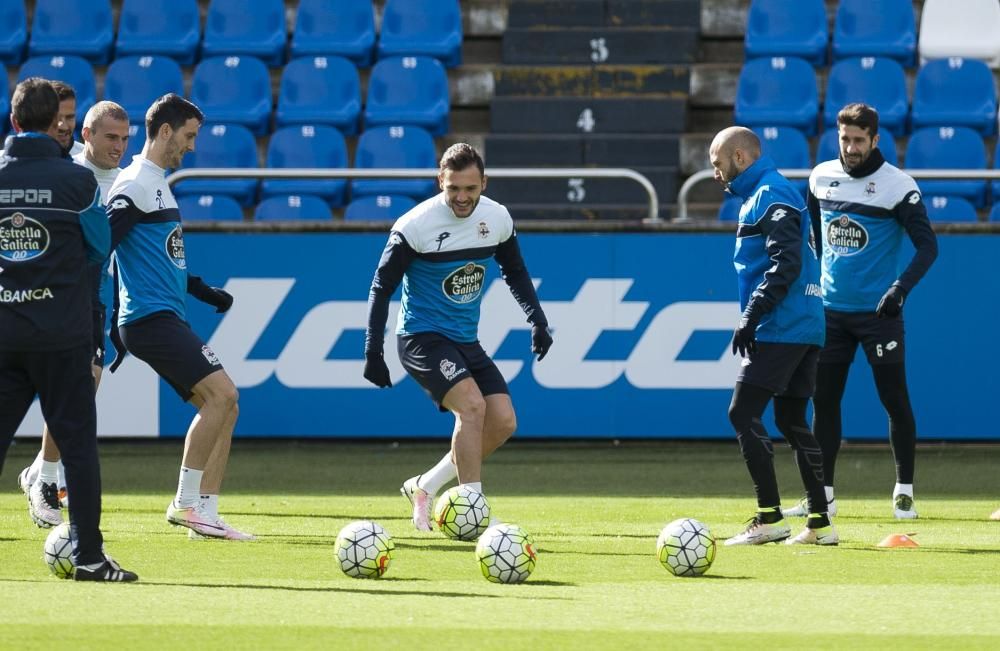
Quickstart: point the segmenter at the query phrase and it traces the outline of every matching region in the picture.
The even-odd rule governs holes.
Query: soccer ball
[[[51,572],[56,576],[63,579],[67,579],[73,577],[74,565],[72,558],[72,543],[70,537],[70,526],[69,522],[64,522],[51,530],[45,541],[43,556]]]
[[[699,576],[705,573],[714,561],[716,550],[715,539],[705,525],[699,521],[691,518],[682,518],[667,524],[661,532],[657,540],[657,556],[660,562],[668,571],[677,576]]]
[[[378,578],[384,575],[388,569],[391,561],[391,556],[395,546],[389,533],[378,524],[370,521],[356,521],[345,526],[338,535],[335,544],[335,553],[343,572],[353,578]]]
[[[460,485],[447,490],[437,501],[434,510],[434,519],[438,527],[448,538],[465,541],[474,541],[489,527],[490,519],[490,507],[484,495],[470,488]]]
[[[479,539],[475,551],[482,573],[487,580],[496,583],[520,583],[526,580],[535,568],[537,556],[537,552],[531,535],[516,525],[500,523],[488,528]]]

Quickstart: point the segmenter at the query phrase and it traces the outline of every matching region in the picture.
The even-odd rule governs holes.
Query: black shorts
[[[757,352],[751,357],[744,358],[738,376],[738,382],[762,387],[769,390],[776,396],[795,398],[811,398],[815,392],[818,360],[820,349],[817,345],[768,342],[757,342]]]
[[[119,328],[121,339],[129,353],[148,364],[157,374],[171,385],[185,402],[193,396],[192,388],[205,377],[223,368],[215,353],[194,333],[189,324],[170,312],[159,312]]]
[[[845,312],[826,309],[826,343],[820,355],[820,363],[845,363],[849,364],[853,361],[858,343],[862,345],[870,365],[903,363],[904,359],[904,328],[902,316],[891,318],[878,318],[874,312]]]
[[[495,394],[509,394],[507,383],[497,367],[478,342],[468,344],[455,342],[437,333],[419,333],[397,337],[397,347],[400,361],[406,370],[430,396],[442,411],[447,411],[441,403],[450,389],[466,377],[473,377],[483,396]]]

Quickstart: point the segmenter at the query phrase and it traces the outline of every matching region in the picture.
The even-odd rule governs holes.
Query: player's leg
[[[516,430],[517,424],[516,414],[514,410],[510,396],[506,393],[496,393],[485,396],[486,410],[483,432],[483,460],[487,458],[510,439]]]
[[[452,440],[452,451],[461,485],[468,485],[481,492],[481,469],[483,457],[483,430],[486,413],[486,402],[475,380],[470,377],[462,380],[452,387],[444,397],[441,404],[455,416],[455,424]]]
[[[21,353],[5,351],[0,351],[0,473],[2,471],[7,451],[16,431],[31,405],[35,392],[30,379],[22,364]]]

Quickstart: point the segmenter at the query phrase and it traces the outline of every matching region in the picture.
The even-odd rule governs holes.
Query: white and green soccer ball
[[[72,558],[72,543],[70,537],[70,525],[67,521],[51,529],[46,539],[43,550],[43,556],[51,572],[56,576],[63,579],[73,578],[74,564]]]
[[[390,566],[394,543],[389,533],[378,524],[370,521],[356,521],[345,526],[338,535],[335,544],[335,554],[342,571],[350,577],[359,578],[378,578],[384,575]]]
[[[489,527],[480,537],[475,550],[476,557],[484,577],[493,583],[520,583],[525,581],[534,570],[537,558],[537,552],[531,535],[517,525],[500,523]]]
[[[469,541],[475,541],[490,525],[490,507],[484,495],[470,488],[460,485],[450,489],[440,496],[435,505],[433,516],[438,528],[449,538],[456,540]]]
[[[657,540],[657,557],[661,564],[674,575],[685,577],[699,576],[705,573],[713,563],[716,552],[716,542],[708,528],[700,521],[690,518],[681,518],[667,524],[661,532]]]

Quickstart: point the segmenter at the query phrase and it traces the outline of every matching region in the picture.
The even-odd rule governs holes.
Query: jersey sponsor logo
[[[910,193],[907,199],[908,203],[915,205],[921,200],[921,196],[918,191],[914,191]]]
[[[454,303],[465,304],[475,301],[481,295],[486,274],[485,266],[470,262],[454,271],[445,278],[442,283],[442,289],[446,297]]]
[[[201,351],[202,354],[211,365],[216,366],[221,366],[221,362],[213,350],[207,345],[203,345]]]
[[[0,303],[24,303],[52,299],[53,295],[51,288],[37,288],[21,290],[8,290],[0,288]]]
[[[52,204],[52,191],[47,189],[27,188],[11,188],[9,189],[0,189],[0,203],[16,203],[21,202],[25,203],[48,204]]]
[[[898,346],[898,342],[894,340],[889,342],[888,343],[885,348],[889,351],[895,350]]]
[[[774,210],[771,214],[771,221],[775,222],[779,221],[783,218],[788,215],[787,211],[781,208]]]
[[[120,198],[114,200],[109,207],[112,210],[123,210],[129,206],[129,202],[124,198]]]
[[[447,358],[446,358],[441,360],[439,367],[441,374],[449,381],[455,378],[459,374],[467,370],[464,368],[459,369],[456,364]]]
[[[38,221],[26,216],[20,212],[16,212],[0,220],[0,259],[12,262],[22,262],[35,259],[43,255],[49,246],[51,238],[46,228]]]
[[[437,251],[440,251],[443,243],[446,239],[450,237],[450,232],[444,231],[439,234],[435,241],[437,242]]]
[[[849,256],[854,255],[865,249],[869,241],[868,233],[864,226],[846,214],[842,214],[837,218],[832,220],[827,226],[827,244],[834,253],[841,256]]]
[[[814,283],[808,283],[805,288],[804,294],[809,297],[817,297],[822,298],[823,296],[822,290],[820,286]]]
[[[179,223],[168,235],[165,241],[165,251],[169,260],[179,269],[186,269],[185,247],[184,244],[182,227]]]

